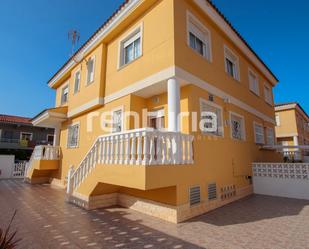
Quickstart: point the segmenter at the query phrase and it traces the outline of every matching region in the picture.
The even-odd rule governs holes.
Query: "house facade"
[[[296,102],[286,103],[276,105],[275,108],[276,128],[275,126],[277,143],[283,146],[309,146],[309,118],[307,114],[303,108]],[[300,150],[295,148],[289,148],[287,147],[284,152],[285,156],[289,158],[293,155],[292,159],[299,160],[304,160],[304,156],[307,156],[308,151],[304,150]]]
[[[27,177],[30,182],[48,182],[67,187],[68,200],[82,207],[90,209],[118,204],[173,222],[182,221],[251,194],[252,161],[278,161],[278,156],[274,151],[261,149],[264,144],[274,144],[275,117],[272,90],[278,80],[256,54],[211,2],[203,0],[127,0],[59,70],[47,83],[56,92],[55,108],[43,111],[33,119],[34,125],[42,125],[55,128],[55,147],[37,150],[30,162]]]
[[[29,160],[33,150],[36,145],[44,144],[45,145],[49,144],[53,145],[54,130],[50,128],[38,127],[33,126],[30,118],[8,115],[0,114],[0,154],[5,155],[15,155],[15,160]]]

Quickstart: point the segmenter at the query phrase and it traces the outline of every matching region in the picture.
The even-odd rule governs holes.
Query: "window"
[[[261,124],[255,123],[254,124],[255,140],[256,143],[259,144],[263,144],[265,143],[264,138],[264,128]]]
[[[280,126],[280,118],[279,114],[275,114],[275,118],[276,126]]]
[[[79,133],[79,124],[75,124],[68,127],[68,148],[74,148],[78,147]]]
[[[80,87],[80,71],[77,71],[75,74],[74,89],[74,93],[75,95],[78,91],[79,93]]]
[[[194,187],[191,187],[190,190],[190,206],[192,206],[200,203],[200,187],[198,186]]]
[[[208,29],[201,23],[190,13],[188,13],[188,45],[194,50],[209,61],[211,61],[211,42],[210,33]]]
[[[25,132],[21,132],[20,136],[20,140],[23,141],[32,141],[32,138],[33,134],[31,133]]]
[[[268,127],[266,130],[266,139],[267,145],[274,145],[275,143],[274,136],[274,132],[273,128]]]
[[[237,56],[229,49],[225,46],[224,50],[225,58],[225,69],[227,74],[234,78],[234,79],[239,81],[240,80],[239,73],[239,60]]]
[[[264,94],[265,100],[268,104],[272,105],[273,101],[272,100],[272,96],[271,89],[268,85],[264,85]]]
[[[141,27],[139,27],[139,28],[129,35],[126,39],[121,42],[121,50],[120,67],[130,63],[131,62],[135,60],[142,55],[142,42]]]
[[[206,134],[210,134],[218,136],[223,136],[224,134],[223,124],[222,109],[221,107],[209,101],[203,100],[205,99],[200,99],[200,103],[201,119],[205,121],[201,123],[204,125],[201,128],[202,132]]]
[[[216,183],[211,183],[209,184],[208,185],[208,200],[213,200],[217,199],[217,188]]]
[[[62,88],[61,100],[61,104],[64,104],[68,102],[68,97],[69,89],[68,85]]]
[[[87,85],[93,82],[94,80],[94,72],[95,60],[94,55],[93,57],[89,58],[87,62]]]
[[[233,139],[240,140],[245,140],[245,132],[244,117],[235,113],[231,113],[230,111],[230,120],[231,136]]]
[[[113,118],[112,122],[113,120],[113,126],[112,131],[113,133],[120,132],[123,130],[123,112],[120,108],[120,110],[113,111],[112,120]]]
[[[257,95],[259,95],[259,86],[257,74],[256,75],[253,71],[249,70],[249,87],[251,91]]]
[[[54,135],[50,134],[49,134],[47,136],[47,144],[52,145],[53,145],[54,139]]]

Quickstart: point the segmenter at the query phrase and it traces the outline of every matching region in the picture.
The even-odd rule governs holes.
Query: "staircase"
[[[168,132],[155,130],[151,128],[143,128],[141,129],[133,130],[101,136],[98,137],[84,158],[76,169],[75,171],[72,165],[69,170],[68,175],[67,193],[72,194],[82,183],[97,165],[97,164],[112,165],[141,165],[145,166],[156,165],[170,165],[193,164],[193,136],[176,132]]]

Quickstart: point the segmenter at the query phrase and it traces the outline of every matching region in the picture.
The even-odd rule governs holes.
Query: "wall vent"
[[[208,200],[212,200],[217,199],[217,188],[216,183],[211,183],[209,184],[208,185]]]
[[[234,185],[227,185],[229,186],[225,186],[221,188],[221,200],[229,199],[235,196],[236,196],[236,186]]]
[[[197,204],[201,203],[200,202],[200,187],[198,186],[194,187],[191,187],[190,190],[190,206]]]

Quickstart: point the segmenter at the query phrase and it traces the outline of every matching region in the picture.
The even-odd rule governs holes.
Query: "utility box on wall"
[[[0,179],[5,179],[10,178],[12,177],[12,173],[14,165],[15,157],[14,155],[0,155]]]

